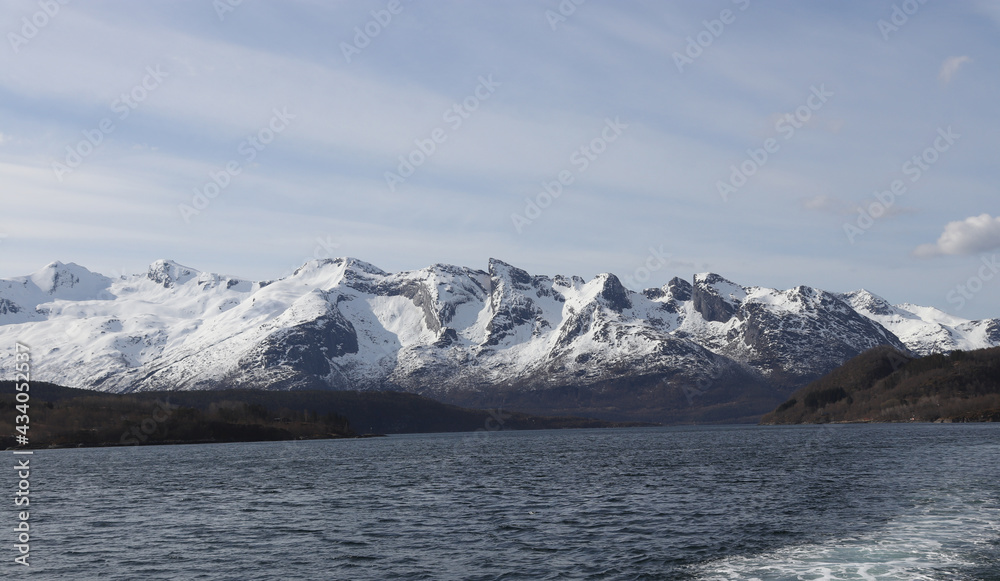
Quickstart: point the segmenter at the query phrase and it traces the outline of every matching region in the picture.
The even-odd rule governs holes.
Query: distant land
[[[970,351],[954,351],[949,354],[936,354],[914,358],[890,347],[884,346],[867,351],[796,392],[776,409],[762,417],[760,424],[782,424],[849,422],[969,422],[1000,421],[1000,347]]]
[[[31,384],[29,448],[200,443],[345,438],[379,434],[581,428],[634,427],[648,425],[635,422],[613,422],[574,417],[544,417],[503,410],[472,410],[441,403],[418,395],[400,392],[317,391],[284,392],[241,390],[178,392],[148,392],[125,395],[104,393],[37,382]],[[14,447],[15,382],[3,381],[0,387],[0,448]]]
[[[801,285],[787,290],[743,285],[713,273],[700,273],[685,281],[676,277],[661,287],[640,289],[630,277],[604,273],[588,280],[576,276],[532,274],[494,257],[483,270],[439,263],[419,270],[390,273],[362,260],[346,257],[311,261],[279,280],[257,281],[202,271],[167,260],[157,260],[143,273],[108,277],[71,263],[54,262],[29,275],[0,280],[0,343],[30,352],[31,379],[108,393],[183,392],[207,390],[408,392],[464,408],[487,409],[501,406],[539,416],[572,416],[669,424],[754,423],[796,391],[870,348],[885,345],[916,356],[1000,346],[1000,319],[969,320],[907,302],[895,305],[865,290],[837,293]],[[0,377],[14,379],[16,349],[0,349]],[[379,431],[350,416],[353,429]]]

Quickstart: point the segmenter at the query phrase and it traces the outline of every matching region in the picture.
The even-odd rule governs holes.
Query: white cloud
[[[1000,217],[994,218],[987,214],[983,214],[979,216],[970,217],[962,221],[951,222],[946,225],[944,231],[936,243],[922,245],[915,249],[914,255],[923,258],[945,255],[955,255],[972,254],[1000,248]]]
[[[854,212],[855,206],[842,200],[825,195],[818,195],[811,198],[804,198],[800,200],[802,209],[817,211],[818,212],[836,215],[848,215]]]
[[[954,75],[962,65],[973,60],[968,56],[956,56],[954,57],[950,57],[943,62],[939,75],[939,80],[945,84],[949,84]]]

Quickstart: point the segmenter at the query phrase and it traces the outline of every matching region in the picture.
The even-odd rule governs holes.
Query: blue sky
[[[57,259],[109,274],[143,271],[155,259],[168,258],[204,270],[266,280],[286,274],[310,257],[355,256],[393,272],[444,263],[483,268],[492,256],[539,274],[620,274],[641,288],[711,270],[743,284],[786,288],[804,284],[837,292],[866,288],[893,301],[931,305],[966,318],[1000,317],[1000,276],[985,266],[1000,252],[997,193],[1000,75],[1000,5],[995,2],[786,1],[628,2],[553,0],[499,2],[149,1],[44,2],[12,0],[0,7],[5,44],[0,50],[0,277],[23,275]]]

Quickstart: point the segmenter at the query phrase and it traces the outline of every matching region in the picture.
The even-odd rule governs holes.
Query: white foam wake
[[[705,564],[698,572],[698,578],[707,581],[809,581],[876,580],[927,581],[946,579],[961,579],[960,570],[978,565],[977,561],[988,551],[996,552],[995,542],[1000,536],[1000,508],[991,500],[946,498],[902,516],[877,531],[852,538],[840,538],[826,543],[799,545],[760,555],[729,558]]]

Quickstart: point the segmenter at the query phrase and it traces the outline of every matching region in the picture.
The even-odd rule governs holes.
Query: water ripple
[[[755,580],[814,579],[997,579],[1000,553],[1000,429],[996,426],[888,426],[724,427],[491,433],[474,441],[459,433],[359,440],[43,451],[32,457],[32,578],[88,580],[165,579],[229,580],[316,579],[472,579]]]

